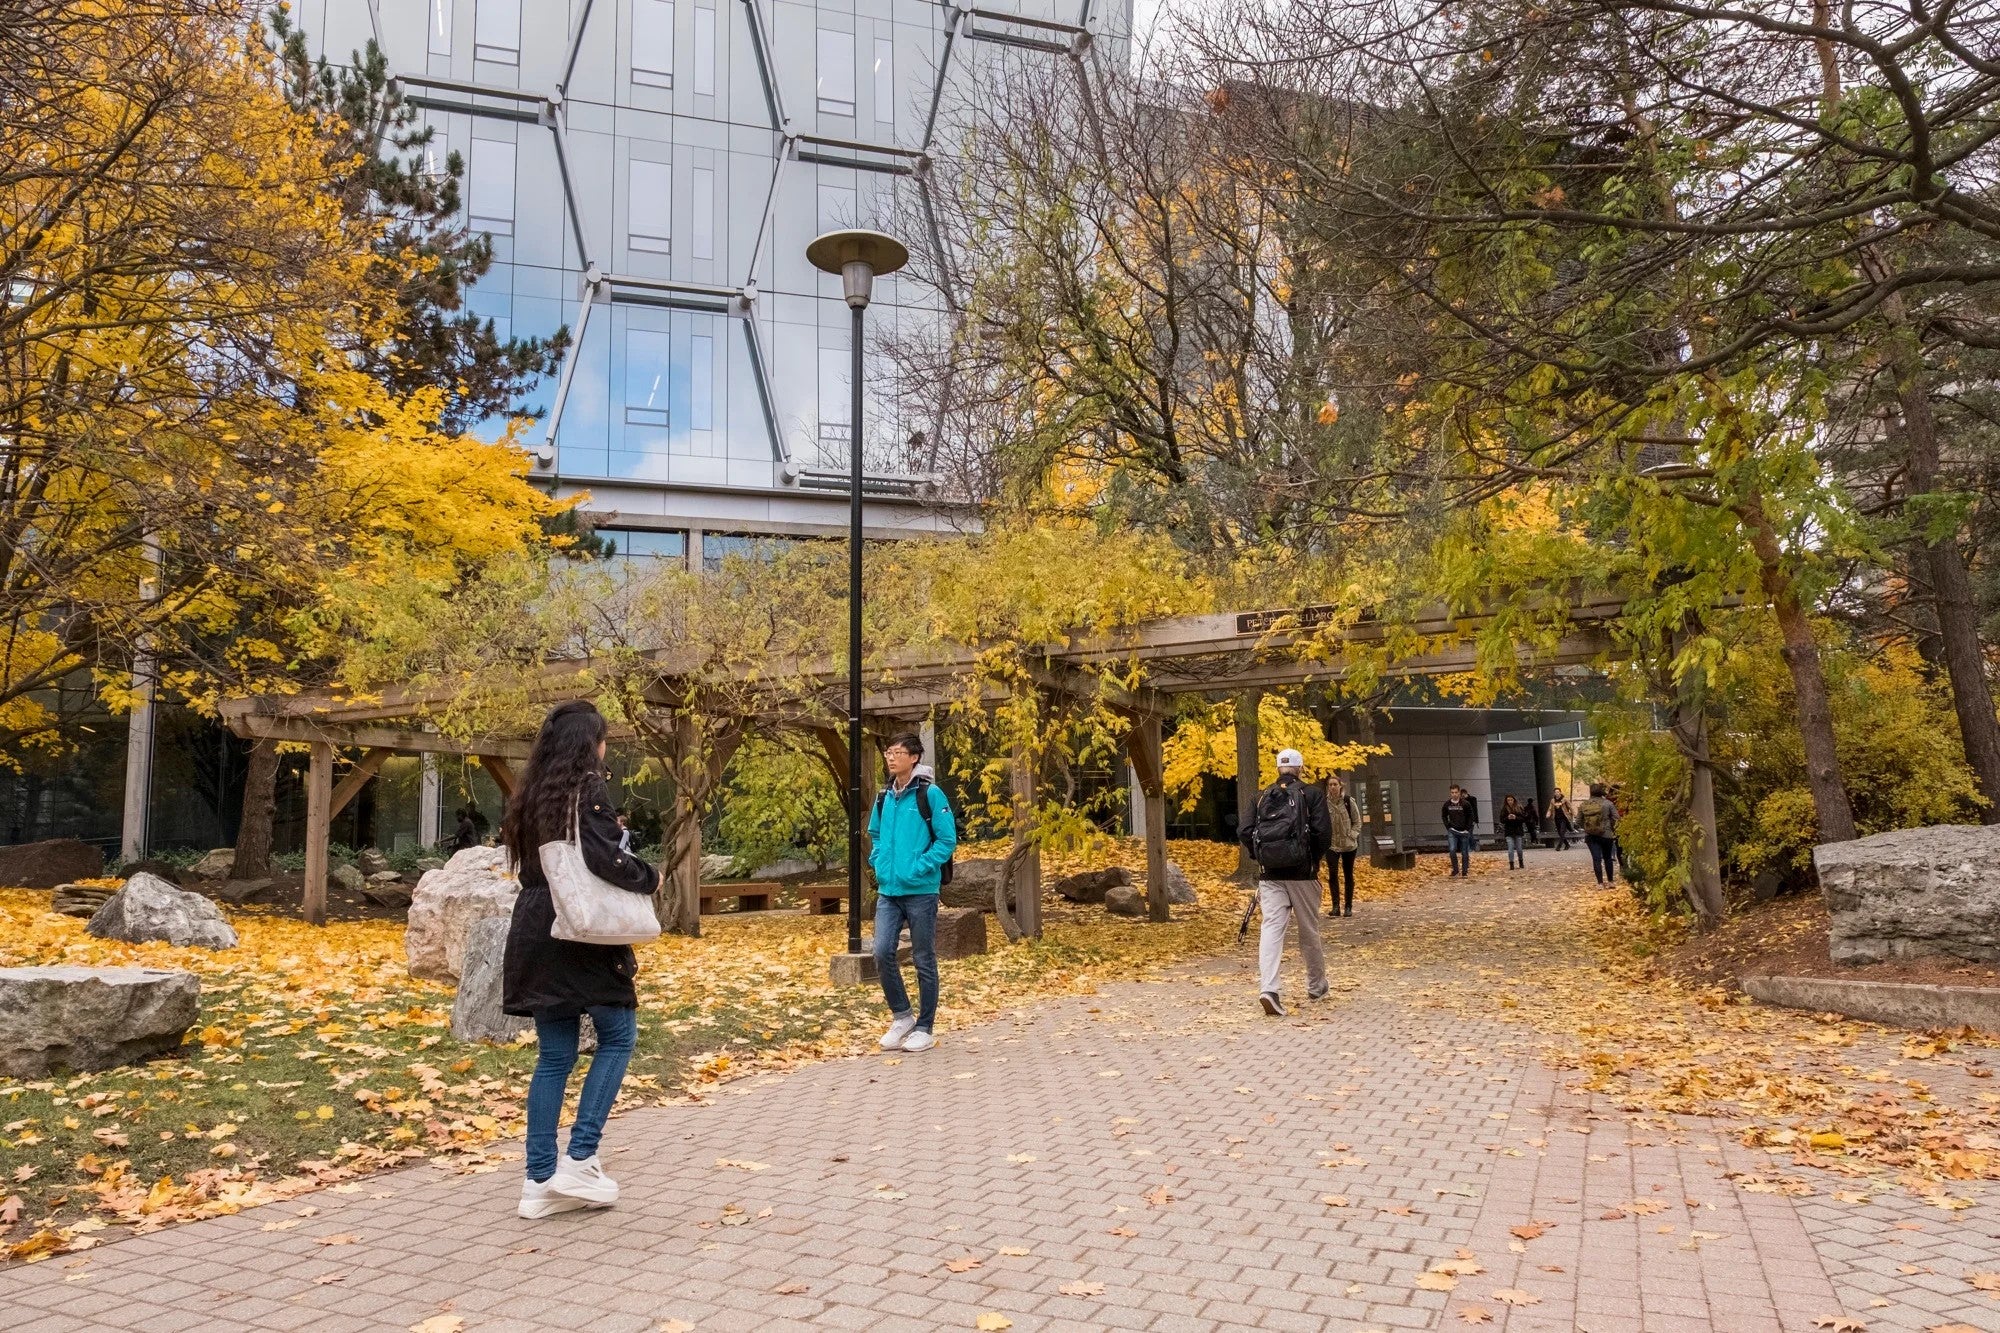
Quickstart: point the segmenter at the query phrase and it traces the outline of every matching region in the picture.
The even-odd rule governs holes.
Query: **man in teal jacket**
[[[883,752],[891,784],[876,800],[868,827],[872,867],[878,894],[874,934],[874,957],[892,1021],[880,1044],[882,1049],[922,1053],[936,1044],[933,1033],[939,988],[935,938],[942,869],[951,859],[956,843],[955,819],[943,793],[916,772],[923,755],[923,741],[913,733],[894,738]],[[908,926],[919,991],[919,1010],[912,1012],[897,957],[900,935]]]

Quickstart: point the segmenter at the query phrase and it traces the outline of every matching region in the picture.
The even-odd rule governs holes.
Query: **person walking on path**
[[[608,1206],[618,1199],[618,1185],[600,1169],[598,1149],[604,1125],[621,1086],[636,1038],[636,960],[632,947],[577,942],[553,937],[554,907],[539,853],[543,844],[577,838],[589,872],[621,890],[651,896],[662,880],[658,870],[619,848],[621,830],[604,780],[605,720],[591,703],[579,700],[558,704],[546,717],[502,822],[502,841],[519,882],[503,959],[503,1012],[534,1019],[539,1053],[526,1100],[525,1178],[517,1212],[528,1219],[588,1206]],[[598,1044],[582,1088],[566,1151],[558,1161],[557,1131],[570,1074],[576,1064],[582,1014],[591,1016]]]
[[[1260,932],[1261,1004],[1267,1015],[1284,1016],[1280,994],[1280,972],[1286,928],[1296,918],[1301,953],[1307,968],[1307,999],[1324,999],[1328,988],[1318,922],[1319,885],[1316,868],[1328,852],[1332,831],[1325,792],[1303,781],[1303,756],[1295,749],[1283,749],[1276,757],[1279,780],[1259,795],[1249,827],[1238,838],[1261,869],[1256,891],[1263,919]]]
[[[1361,836],[1362,818],[1357,802],[1346,791],[1339,775],[1329,777],[1326,796],[1330,827],[1330,843],[1327,858],[1331,904],[1328,917],[1352,916],[1353,908],[1355,862]],[[1345,906],[1343,911],[1342,886],[1343,874],[1345,878]]]
[[[919,770],[923,753],[923,741],[914,733],[895,737],[883,752],[891,782],[875,802],[868,829],[877,897],[873,952],[891,1022],[880,1042],[881,1049],[925,1052],[935,1046],[934,1026],[940,994],[935,935],[943,871],[954,853],[957,835],[954,817],[945,796]],[[898,959],[900,936],[908,926],[919,994],[918,1009],[912,1012]]]
[[[1441,817],[1446,831],[1452,878],[1470,875],[1471,853],[1477,849],[1478,803],[1476,797],[1454,783],[1441,809]]]
[[[1592,783],[1589,788],[1589,797],[1577,806],[1577,825],[1582,832],[1591,858],[1594,877],[1599,885],[1616,884],[1618,866],[1617,829],[1617,809],[1607,796],[1604,784]]]
[[[1514,794],[1505,797],[1499,817],[1507,851],[1509,869],[1525,868],[1525,841],[1533,819],[1531,805],[1525,807]]]
[[[1556,841],[1556,851],[1568,851],[1570,844],[1570,838],[1574,828],[1570,807],[1564,794],[1559,791],[1551,796],[1546,813],[1553,828]]]

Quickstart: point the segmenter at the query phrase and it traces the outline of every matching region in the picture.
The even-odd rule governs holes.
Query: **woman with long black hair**
[[[519,1208],[521,1217],[536,1218],[585,1206],[607,1206],[617,1200],[617,1184],[602,1172],[596,1155],[603,1127],[619,1090],[636,1038],[635,954],[630,946],[583,943],[553,937],[554,908],[539,851],[544,844],[577,838],[589,872],[619,889],[650,896],[661,882],[657,870],[619,847],[620,830],[605,781],[606,721],[591,703],[573,700],[556,706],[545,719],[502,823],[502,840],[522,885],[513,910],[504,963],[503,1006],[505,1013],[534,1019],[539,1052],[527,1099],[526,1173]],[[581,1015],[591,1016],[599,1045],[584,1082],[566,1153],[557,1161],[557,1129],[568,1080],[577,1060]]]

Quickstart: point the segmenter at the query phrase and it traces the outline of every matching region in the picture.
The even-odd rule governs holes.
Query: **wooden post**
[[[1261,759],[1259,709],[1263,691],[1254,689],[1241,692],[1235,697],[1234,718],[1235,748],[1237,765],[1236,796],[1239,835],[1253,821],[1260,790]],[[1260,873],[1259,867],[1239,841],[1236,879],[1253,887]]]
[[[1127,738],[1128,756],[1139,781],[1144,800],[1144,830],[1147,866],[1147,894],[1149,919],[1156,922],[1170,920],[1167,881],[1166,831],[1166,808],[1163,783],[1162,720],[1158,714],[1148,714],[1138,719]]]
[[[305,835],[305,863],[302,908],[303,920],[318,927],[325,925],[328,872],[328,849],[332,812],[332,785],[333,747],[327,742],[315,741],[310,744],[307,786],[307,817]]]
[[[1033,843],[1036,827],[1037,796],[1035,771],[1024,750],[1016,747],[1011,761],[1012,829],[1013,847],[1018,856],[1011,858],[1017,868],[1012,886],[1015,900],[1015,919],[1023,936],[1038,938],[1042,935],[1041,893],[1042,885],[1039,849]]]

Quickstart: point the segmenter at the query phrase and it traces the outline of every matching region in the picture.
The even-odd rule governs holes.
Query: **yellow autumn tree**
[[[529,485],[518,450],[434,430],[438,404],[393,393],[356,367],[355,349],[382,341],[384,312],[370,294],[369,265],[382,263],[380,224],[351,213],[331,186],[346,164],[329,151],[334,127],[286,101],[269,54],[229,0],[32,0],[11,10],[0,52],[0,414],[0,760],[60,739],[49,687],[88,669],[114,707],[129,699],[131,665],[143,650],[161,663],[162,685],[200,707],[221,693],[288,687],[308,660],[369,612],[370,592],[409,579],[451,581],[471,562],[527,548],[552,504]]]
[[[1370,756],[1389,753],[1387,745],[1337,743],[1327,739],[1319,720],[1278,693],[1265,693],[1258,704],[1259,787],[1268,786],[1277,780],[1275,756],[1282,749],[1297,749],[1305,760],[1304,775],[1309,782],[1361,768]],[[1233,705],[1203,703],[1180,714],[1176,728],[1163,745],[1164,786],[1184,811],[1192,808],[1199,798],[1203,776],[1234,780],[1238,773]]]

